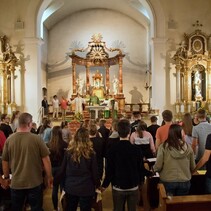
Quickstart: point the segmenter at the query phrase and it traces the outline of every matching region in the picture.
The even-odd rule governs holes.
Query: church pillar
[[[152,102],[151,100],[152,106],[150,106],[154,109],[158,109],[160,111],[160,115],[164,109],[164,107],[171,109],[170,104],[170,87],[168,87],[166,83],[170,79],[166,77],[167,73],[165,72],[169,71],[165,69],[165,64],[166,60],[164,59],[166,54],[166,39],[164,38],[153,38],[151,42],[151,46],[152,76]],[[168,99],[169,97],[169,102],[167,101]]]
[[[207,64],[207,88],[208,86],[206,95],[207,97],[207,101],[211,103],[211,64],[210,60]]]
[[[73,60],[72,65],[72,81],[73,91],[73,95],[76,95],[76,64]]]
[[[181,89],[181,82],[180,84],[181,80],[180,76],[181,72],[180,74],[181,66],[180,64],[176,64],[176,102],[179,103],[181,102],[181,91],[180,93]]]
[[[42,87],[41,56],[41,46],[44,42],[42,40],[35,37],[28,37],[24,39],[24,54],[28,58],[29,58],[23,65],[23,69],[21,70],[21,74],[25,74],[21,76],[21,84],[24,84],[21,88],[21,98],[22,106],[21,110],[27,112],[28,112],[33,116],[33,120],[39,122],[41,117],[40,113],[41,109],[42,91]]]
[[[86,94],[89,95],[90,95],[90,79],[89,81],[90,75],[90,68],[87,64],[86,69]]]

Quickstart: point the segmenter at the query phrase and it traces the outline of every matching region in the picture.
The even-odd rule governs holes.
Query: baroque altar
[[[12,114],[13,111],[15,111],[17,106],[15,98],[15,69],[18,65],[18,60],[14,53],[10,44],[9,45],[9,40],[7,36],[3,35],[5,36],[0,37],[1,41],[0,63],[0,113],[3,113]]]
[[[211,114],[211,52],[209,48],[209,41],[210,35],[207,35],[198,29],[190,34],[184,34],[184,41],[182,41],[173,58],[176,70],[176,102],[175,104],[176,116],[179,120],[186,111],[192,113],[196,111],[201,107],[206,109]]]
[[[115,98],[118,102],[119,106],[119,110],[125,110],[125,98],[123,92],[123,80],[122,71],[123,59],[125,55],[122,53],[121,49],[115,48],[107,48],[107,47],[104,41],[102,41],[102,34],[94,34],[91,39],[89,43],[87,48],[74,49],[70,56],[72,60],[72,85],[73,89],[72,98],[76,97],[77,93],[80,93],[78,82],[76,76],[76,67],[77,65],[85,67],[85,72],[86,76],[85,81],[85,95],[88,99],[94,92],[99,98],[111,97],[109,98]],[[113,75],[110,71],[110,67],[113,65],[119,65],[118,75],[112,93],[110,90],[111,83],[110,80],[110,74]],[[98,69],[92,78],[93,80],[91,84],[90,67],[105,67],[105,81],[103,84],[103,77],[101,73],[100,75]],[[86,52],[86,57],[82,57],[76,54],[79,52]],[[109,56],[109,52],[117,52],[116,56],[111,57]]]

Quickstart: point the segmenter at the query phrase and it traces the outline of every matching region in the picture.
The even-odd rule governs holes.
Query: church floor
[[[111,189],[110,187],[103,193],[102,197],[103,207],[103,211],[112,211],[113,206],[112,203],[112,196]],[[44,193],[44,203],[43,207],[44,211],[53,211],[53,207],[51,197],[51,189],[46,189]],[[157,211],[157,209],[150,209],[147,205],[144,209],[144,207],[138,207],[137,205],[137,211]],[[60,207],[60,211],[62,211],[61,205]],[[146,196],[143,196],[145,201]],[[80,210],[79,208],[78,210]]]

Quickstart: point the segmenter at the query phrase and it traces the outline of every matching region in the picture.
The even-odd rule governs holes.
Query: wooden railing
[[[140,112],[141,113],[146,112],[150,112],[150,103],[140,103],[136,104],[130,103],[125,103],[125,110],[127,111],[128,110],[127,107],[129,107],[129,111],[131,112],[135,110],[135,109],[133,108],[138,107],[138,109]]]

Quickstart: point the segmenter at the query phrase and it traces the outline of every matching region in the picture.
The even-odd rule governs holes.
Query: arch
[[[39,10],[38,11],[37,17],[36,28],[36,35],[38,38],[42,37],[41,34],[41,27],[40,27],[43,23],[42,18],[45,11],[48,6],[53,0],[44,0],[40,6]]]
[[[139,1],[145,8],[147,12],[150,19],[150,37],[153,38],[158,37],[162,38],[165,37],[165,16],[161,5],[159,0],[139,0]]]
[[[152,38],[158,37],[162,38],[165,37],[165,18],[164,13],[159,0],[138,0],[145,8],[147,12],[150,19],[150,30],[149,30],[151,39]],[[64,3],[64,2],[65,1],[61,0],[55,5],[56,4],[49,5],[53,2],[53,0],[44,0],[40,6],[38,10],[36,22],[36,36],[39,37],[41,36],[41,31],[40,27],[42,23],[42,17],[47,7],[50,5],[51,6],[48,8],[48,12],[47,17],[52,14],[61,7]],[[30,17],[32,13],[29,12]]]

